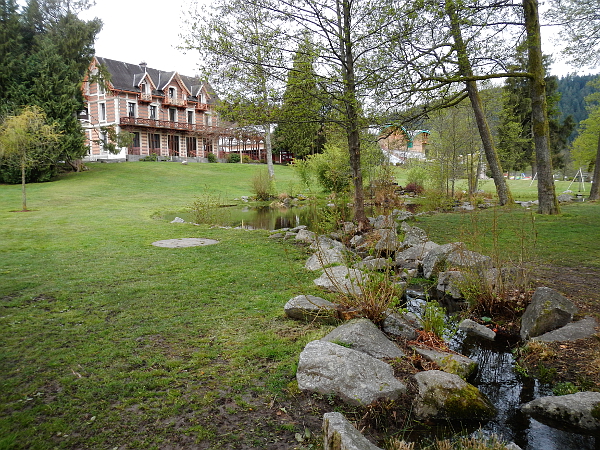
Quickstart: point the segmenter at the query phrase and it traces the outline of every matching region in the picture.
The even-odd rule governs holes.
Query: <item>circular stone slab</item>
[[[197,238],[183,238],[179,239],[172,239],[156,241],[151,244],[158,247],[175,248],[193,247],[200,246],[204,246],[211,245],[219,243],[219,241],[211,239]]]

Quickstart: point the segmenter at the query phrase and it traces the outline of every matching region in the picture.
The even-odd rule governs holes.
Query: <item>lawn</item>
[[[203,192],[216,193],[229,202],[243,195],[251,195],[251,178],[261,166],[227,164],[138,163],[90,164],[90,171],[65,175],[55,182],[28,185],[28,212],[10,212],[20,208],[20,186],[0,186],[0,449],[95,448],[141,449],[184,448],[306,448],[318,438],[299,444],[294,436],[309,427],[316,437],[322,413],[297,395],[294,387],[296,359],[307,341],[323,336],[325,329],[285,319],[282,306],[293,296],[303,293],[322,295],[313,285],[314,274],[302,270],[308,252],[290,241],[271,241],[267,232],[215,228],[173,223],[163,219],[163,212],[182,210]],[[462,238],[471,246],[515,258],[526,253],[556,265],[600,267],[597,225],[600,205],[584,203],[564,207],[561,217],[541,217],[517,208],[488,210],[473,214],[434,215],[417,221],[440,244]],[[221,241],[215,246],[175,249],[152,247],[155,240],[186,237],[212,238]],[[276,167],[276,192],[300,192],[302,188],[291,167]]]

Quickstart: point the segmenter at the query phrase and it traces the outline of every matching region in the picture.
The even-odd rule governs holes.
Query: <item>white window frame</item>
[[[196,123],[195,110],[193,109],[187,109],[186,112],[186,120],[188,124],[194,124]],[[191,113],[192,120],[191,122],[189,121],[190,113]]]
[[[98,105],[99,122],[103,123],[107,122],[107,117],[106,102],[99,102]]]
[[[148,115],[149,119],[156,120],[158,120],[158,106],[155,104],[150,104],[148,110]],[[155,113],[154,117],[152,117],[152,113],[153,107]]]
[[[131,101],[127,101],[127,117],[131,117],[136,118],[137,116],[137,105],[136,103]],[[131,113],[131,106],[133,110],[133,116]]]

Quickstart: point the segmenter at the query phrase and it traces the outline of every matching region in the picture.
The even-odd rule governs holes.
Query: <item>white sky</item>
[[[168,71],[176,71],[184,75],[193,75],[197,73],[197,54],[193,51],[188,51],[187,55],[175,48],[184,42],[179,34],[185,34],[187,29],[183,19],[190,16],[190,5],[193,0],[144,1],[140,0],[96,0],[97,5],[79,15],[86,20],[97,17],[103,21],[104,25],[96,40],[96,55],[107,58],[136,64],[145,61],[151,68]],[[557,32],[556,28],[542,27],[542,34],[544,38],[543,49],[544,54],[553,54],[555,62],[551,69],[551,74],[561,76],[578,71],[565,61],[561,61],[561,56],[551,39]],[[598,73],[598,69],[580,71],[580,74]],[[211,0],[197,0],[201,4],[209,4]],[[26,0],[18,0],[22,5]]]

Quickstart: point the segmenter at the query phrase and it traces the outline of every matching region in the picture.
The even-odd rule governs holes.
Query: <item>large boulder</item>
[[[447,255],[446,261],[449,266],[455,269],[464,270],[474,273],[479,274],[492,267],[492,261],[490,257],[479,253],[467,250],[463,248],[458,248]]]
[[[400,358],[405,356],[404,352],[394,343],[387,338],[369,319],[363,318],[349,321],[336,328],[322,339],[322,340],[348,346],[353,349],[367,354],[375,358],[381,359],[386,358]]]
[[[459,242],[457,243],[452,243],[441,245],[429,251],[423,260],[423,271],[424,277],[429,279],[446,270],[449,266],[447,260],[448,255],[449,255],[455,251],[464,249],[464,244]]]
[[[348,348],[329,342],[319,340],[308,343],[300,355],[296,377],[300,389],[325,394],[334,394],[347,403],[357,405],[367,405],[379,399],[385,399],[394,400],[407,389],[404,384],[394,377],[394,370],[390,365],[359,351]]]
[[[421,347],[413,346],[412,349],[423,358],[429,361],[434,362],[439,366],[442,371],[459,376],[465,379],[475,372],[478,366],[477,362],[457,353],[453,353]]]
[[[521,338],[525,340],[562,327],[571,321],[577,310],[576,306],[564,296],[550,288],[544,287],[538,287],[534,293],[531,302],[526,309],[521,320]]]
[[[295,239],[301,242],[307,243],[311,243],[315,240],[316,236],[317,235],[313,232],[305,229],[299,229],[295,235]]]
[[[422,229],[418,227],[414,226],[412,227],[404,222],[402,224],[402,229],[405,233],[404,239],[402,243],[402,248],[411,247],[422,244],[428,241],[427,233]]]
[[[318,278],[314,280],[315,284],[330,292],[338,292],[346,294],[359,296],[362,295],[362,287],[368,279],[368,275],[357,269],[352,269],[345,266],[337,266],[325,269],[324,273]]]
[[[369,257],[355,264],[353,267],[358,269],[372,271],[382,271],[390,269],[395,267],[395,263],[389,258],[375,258]]]
[[[394,253],[398,248],[400,243],[397,235],[396,231],[392,229],[377,229],[374,234],[379,237],[378,241],[375,245],[375,250],[381,254],[385,254]]]
[[[418,393],[414,405],[414,411],[417,418],[422,419],[467,420],[487,420],[495,416],[496,410],[487,398],[475,387],[456,375],[436,370],[419,372],[413,377],[417,380]]]
[[[450,271],[440,272],[438,275],[438,279],[437,290],[440,295],[449,297],[456,300],[464,298],[461,290],[461,286],[464,286],[466,278],[463,273],[459,271],[452,270]]]
[[[560,328],[531,339],[534,340],[549,342],[554,342],[573,341],[589,337],[595,334],[599,323],[591,316],[586,316],[585,318],[576,322],[572,322]]]
[[[494,331],[489,328],[470,319],[464,319],[459,325],[459,329],[467,333],[467,334],[489,340],[495,340],[496,334]]]
[[[547,425],[567,431],[591,434],[600,435],[600,392],[580,392],[573,394],[553,397],[541,397],[525,404],[520,408],[524,413]]]
[[[425,257],[429,251],[435,248],[439,247],[439,245],[431,241],[426,241],[428,242],[423,242],[413,245],[401,252],[396,253],[396,263],[399,265],[404,267],[408,263],[421,262]]]
[[[397,227],[397,223],[392,215],[381,215],[376,218],[369,218],[369,220],[372,225],[374,229],[394,229]]]
[[[310,295],[298,295],[287,302],[284,307],[284,311],[287,316],[294,319],[313,322],[332,324],[337,322],[337,305],[322,298]]]
[[[337,264],[343,264],[347,259],[344,251],[338,248],[326,248],[319,250],[310,257],[305,264],[305,268],[308,270],[315,271],[323,268],[329,266]]]
[[[420,326],[418,322],[420,320],[410,313],[402,314],[391,311],[387,311],[384,319],[382,322],[382,328],[385,333],[402,337],[408,340],[416,339],[417,335],[416,331]]]
[[[314,239],[312,243],[309,247],[312,250],[321,250],[337,248],[337,249],[344,250],[346,249],[345,245],[339,241],[323,235],[320,235]]]
[[[339,412],[330,412],[323,415],[323,449],[326,450],[382,450],[370,442]]]

